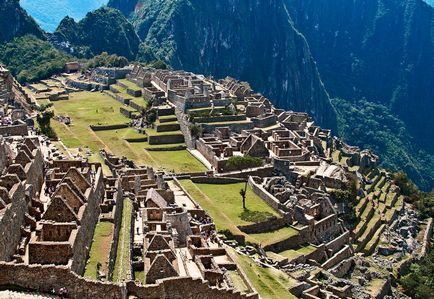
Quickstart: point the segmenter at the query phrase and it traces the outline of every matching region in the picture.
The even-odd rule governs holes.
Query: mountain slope
[[[32,18],[21,8],[19,4],[19,0],[0,0],[0,44],[6,42],[11,41],[13,38],[22,36],[28,34],[32,34],[40,38],[45,37],[43,32]]]
[[[92,56],[100,54],[102,52],[107,52],[110,54],[116,54],[124,56],[133,60],[136,56],[139,48],[140,40],[135,32],[133,27],[123,15],[117,10],[107,7],[103,7],[87,14],[85,18],[77,23],[71,17],[65,17],[61,22],[54,35],[54,40],[56,40],[56,44],[71,52],[81,52],[82,56]]]
[[[291,15],[297,29],[301,31],[306,37],[328,91],[334,97],[357,100],[363,97],[386,106],[404,122],[420,147],[434,154],[434,119],[432,115],[434,108],[434,9],[421,0],[356,0],[352,1],[342,0],[286,0],[290,9]]]
[[[252,1],[248,0],[224,0],[218,1],[184,0],[175,1],[169,0],[141,0],[133,12],[131,6],[124,10],[125,14],[133,13],[131,19],[139,35],[149,48],[154,50],[158,57],[168,62],[173,67],[212,75],[221,78],[229,75],[249,82],[255,90],[259,91],[271,99],[276,106],[302,111],[306,111],[312,114],[318,123],[328,127],[335,128],[336,117],[305,40],[293,27],[283,2],[279,0]],[[126,1],[110,1],[120,4]]]

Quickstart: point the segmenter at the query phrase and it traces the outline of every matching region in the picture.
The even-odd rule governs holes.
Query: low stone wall
[[[235,178],[212,177],[205,176],[197,176],[199,177],[194,177],[190,179],[195,183],[217,184],[229,184],[234,183],[245,182],[245,179]]]
[[[157,125],[156,126],[156,131],[158,132],[162,132],[175,131],[180,130],[180,126],[179,123],[168,124],[162,123]]]
[[[167,144],[180,143],[184,142],[184,136],[180,134],[169,134],[165,135],[158,135],[148,136],[148,140],[149,144],[153,145],[158,144]]]
[[[131,143],[138,142],[146,142],[148,139],[148,137],[146,136],[139,138],[125,138],[124,140]]]
[[[129,105],[131,99],[127,98],[127,99],[124,98],[118,94],[117,93],[104,91],[104,93],[113,98],[119,102],[123,104]]]
[[[272,176],[274,170],[273,166],[263,166],[265,167],[260,167],[256,168],[248,169],[241,171],[223,173],[219,174],[219,177],[223,177],[242,178],[246,179],[252,176],[267,177]]]
[[[185,150],[188,148],[184,145],[179,145],[177,146],[156,147],[148,148],[145,150],[150,151],[174,151]]]
[[[237,226],[241,231],[247,234],[251,234],[262,233],[268,232],[280,229],[286,226],[286,222],[284,218],[279,218],[275,217],[273,218],[262,222],[245,225],[241,225]]]
[[[119,124],[107,125],[90,125],[89,127],[94,131],[114,130],[119,129],[128,128],[129,126],[129,124],[127,123],[123,124]]]
[[[352,254],[351,248],[347,245],[339,251],[324,263],[320,266],[326,270],[334,266],[345,259],[350,257]]]
[[[307,229],[302,229],[299,234],[290,237],[284,240],[271,244],[264,246],[263,250],[268,251],[277,252],[281,252],[285,250],[292,249],[296,248],[302,244],[310,242],[310,237],[309,239]]]

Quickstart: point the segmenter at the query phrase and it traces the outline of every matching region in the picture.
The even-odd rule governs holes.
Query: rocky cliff
[[[130,1],[118,1],[109,2],[116,7],[122,7],[122,3],[127,3],[123,10],[130,18],[138,33],[147,46],[151,48],[159,58],[168,62],[172,67],[212,75],[219,78],[231,76],[248,81],[254,89],[259,91],[271,99],[276,106],[311,113],[317,121],[324,126],[334,128],[336,118],[327,93],[323,85],[306,41],[293,27],[284,2],[280,0],[251,1],[247,0],[223,0],[219,1],[185,0],[175,1],[169,0],[155,1],[149,0],[141,1],[132,8]]]
[[[36,23],[20,6],[18,0],[0,0],[0,44],[12,40],[13,38],[22,36],[28,34],[32,34],[40,38],[44,37],[44,33]]]
[[[434,154],[434,140],[432,132],[434,125],[432,114],[434,110],[434,9],[421,0],[356,0],[352,1],[342,0],[286,0],[295,26],[306,37],[330,96],[354,100],[363,98],[385,105],[403,121],[419,146]]]

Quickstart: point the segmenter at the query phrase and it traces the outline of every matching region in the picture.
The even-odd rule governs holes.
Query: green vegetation
[[[236,262],[246,275],[256,291],[260,294],[261,298],[267,299],[276,298],[297,298],[288,291],[289,287],[294,286],[297,282],[281,271],[273,268],[263,268],[256,264],[250,257],[242,255],[236,252],[231,248],[229,248],[230,253],[234,257]]]
[[[246,155],[247,156],[233,156],[229,158],[226,164],[226,165],[229,169],[236,170],[240,171],[244,169],[257,167],[262,166],[263,162],[262,163],[262,159],[259,158]]]
[[[115,54],[110,55],[106,52],[103,52],[99,55],[98,55],[87,61],[86,66],[86,68],[105,67],[123,67],[128,65],[129,63],[128,59],[122,56],[119,56]]]
[[[119,236],[115,265],[113,275],[113,281],[118,282],[125,280],[128,272],[131,268],[130,249],[130,227],[132,214],[132,210],[133,206],[131,200],[126,197],[123,202],[122,221]]]
[[[90,250],[89,257],[86,267],[85,271],[84,276],[93,279],[97,279],[97,265],[100,264],[101,268],[100,270],[108,276],[108,264],[107,264],[113,236],[113,230],[114,226],[111,222],[105,221],[100,221],[95,228],[93,240]]]
[[[47,78],[54,74],[62,71],[65,63],[72,59],[71,57],[56,49],[48,42],[39,39],[32,35],[28,35],[17,38],[10,42],[0,46],[0,61],[8,66],[8,67],[19,82],[33,82],[38,80]]]
[[[417,187],[412,181],[407,178],[406,174],[402,172],[399,172],[394,174],[393,178],[396,185],[400,187],[401,193],[406,196],[408,201],[416,207],[421,213],[421,217],[424,218],[430,217],[434,217],[434,189],[430,192],[424,192],[420,191]]]
[[[44,104],[36,107],[38,113],[36,118],[39,130],[41,131],[41,133],[53,139],[56,135],[52,127],[51,126],[51,120],[54,116],[54,111],[50,109],[48,109],[52,106],[51,102],[50,104]]]
[[[434,156],[417,149],[404,123],[395,116],[392,113],[387,107],[364,100],[357,101],[353,103],[340,99],[333,99],[332,103],[335,107],[338,113],[339,126],[339,135],[343,137],[344,141],[362,148],[369,148],[381,156],[380,164],[382,167],[396,171],[400,170],[405,171],[412,180],[417,182],[418,186],[424,190],[430,190],[434,185]]]
[[[84,57],[90,57],[105,52],[120,55],[133,60],[136,56],[139,48],[140,40],[135,32],[133,27],[119,11],[107,7],[103,7],[87,14],[86,17],[77,23],[71,17],[65,17],[61,22],[55,33],[58,38],[64,41],[68,41],[78,49],[76,55]]]
[[[399,283],[401,284],[404,289],[404,293],[412,298],[417,299],[430,299],[434,298],[434,279],[433,281],[434,273],[434,251],[431,251],[427,256],[423,258],[420,262],[411,264],[408,272],[399,279]]]
[[[257,241],[263,246],[281,241],[293,236],[299,234],[299,231],[291,227],[284,227],[282,228],[268,232],[253,234],[248,234],[250,235],[248,236]]]

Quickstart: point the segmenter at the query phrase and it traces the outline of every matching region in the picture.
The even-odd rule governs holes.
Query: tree
[[[197,139],[197,138],[201,137],[202,133],[203,133],[203,129],[200,126],[196,125],[191,125],[190,127],[190,131],[192,136]]]
[[[247,182],[246,180],[244,189],[240,189],[239,195],[240,194],[242,198],[243,210],[246,210],[246,204],[245,202],[246,198],[247,186]]]
[[[54,104],[50,103],[48,104],[42,105],[38,107],[37,108],[38,113],[36,118],[39,128],[40,131],[45,135],[50,138],[53,138],[57,136],[51,126],[51,120],[54,116],[54,111],[50,109],[49,108]]]
[[[229,169],[241,171],[244,169],[262,166],[263,162],[262,163],[262,159],[258,158],[247,155],[245,156],[233,156],[229,158],[226,164],[226,165]]]

